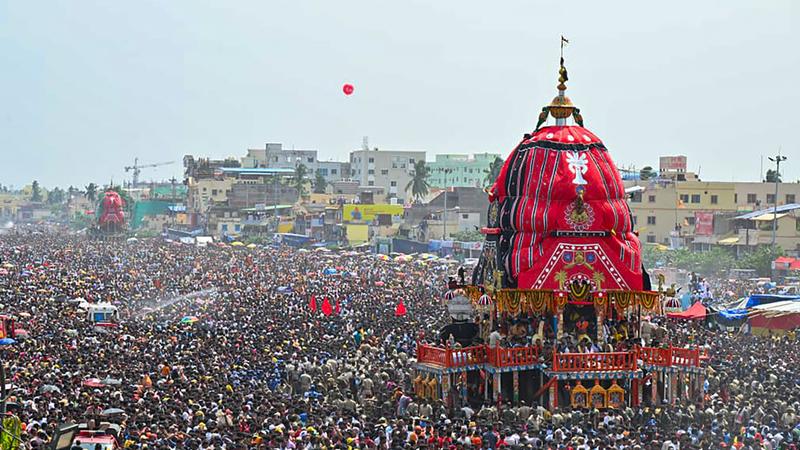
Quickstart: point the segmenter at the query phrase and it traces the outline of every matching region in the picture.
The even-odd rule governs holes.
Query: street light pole
[[[780,177],[780,163],[787,160],[787,156],[783,156],[779,153],[774,157],[768,157],[769,160],[776,163],[776,170],[774,174],[775,189],[774,200],[773,221],[771,246],[773,251],[775,251],[776,242],[777,220],[778,194],[779,185]]]

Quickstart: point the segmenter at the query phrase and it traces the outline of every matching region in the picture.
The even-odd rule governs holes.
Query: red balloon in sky
[[[350,96],[348,95],[352,95],[354,91],[354,87],[353,85],[348,83],[349,84],[344,84],[342,88],[344,94]]]

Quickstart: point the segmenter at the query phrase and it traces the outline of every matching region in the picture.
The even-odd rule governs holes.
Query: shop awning
[[[719,244],[722,245],[733,245],[738,243],[740,239],[739,237],[732,237],[728,238],[722,239],[716,242]]]
[[[750,220],[759,221],[771,221],[775,220],[773,217],[777,216],[777,220],[787,215],[786,213],[779,213],[776,215],[773,213],[766,213],[768,214],[763,214],[750,219]]]

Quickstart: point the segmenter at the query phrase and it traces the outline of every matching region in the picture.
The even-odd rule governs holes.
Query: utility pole
[[[787,160],[787,157],[780,155],[780,148],[778,154],[774,157],[768,157],[769,160],[776,163],[776,170],[774,176],[775,187],[774,202],[773,219],[772,234],[771,247],[774,253],[776,244],[777,218],[778,197],[778,193],[780,178],[780,163]]]
[[[447,218],[447,174],[452,172],[452,169],[448,168],[444,168],[446,169],[441,169],[444,174],[444,208],[442,217],[443,225],[443,233],[442,240],[446,240],[446,234],[447,226],[446,222]]]

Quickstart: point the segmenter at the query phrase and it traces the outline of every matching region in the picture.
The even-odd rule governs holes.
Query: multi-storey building
[[[241,158],[241,165],[245,168],[276,168],[293,169],[302,164],[306,166],[312,174],[317,167],[317,159],[318,151],[309,149],[284,149],[281,143],[267,143],[263,149],[248,149],[246,156]]]
[[[800,243],[800,223],[796,217],[800,205],[794,206],[800,196],[800,183],[779,183],[777,202],[775,196],[775,184],[763,182],[711,182],[701,181],[696,174],[686,171],[686,158],[682,156],[660,157],[660,167],[656,177],[648,180],[633,180],[624,182],[630,191],[629,201],[635,228],[639,231],[642,242],[663,244],[675,247],[692,245],[696,248],[706,248],[713,245],[737,245],[752,246],[771,242],[772,215],[765,212],[777,205],[786,212],[779,213],[776,242],[787,251],[795,251]]]
[[[430,175],[428,182],[431,186],[439,188],[452,187],[483,187],[487,185],[487,176],[491,163],[501,155],[493,153],[481,153],[473,155],[461,154],[439,154],[435,156],[435,160],[427,164],[430,170]]]
[[[350,153],[350,177],[358,181],[361,186],[370,186],[383,187],[388,197],[394,198],[396,203],[403,203],[410,199],[411,193],[406,191],[406,187],[413,177],[415,163],[420,160],[424,161],[426,156],[425,151],[414,151],[380,150],[376,149],[370,150],[358,150]]]

